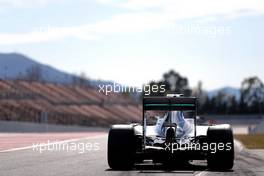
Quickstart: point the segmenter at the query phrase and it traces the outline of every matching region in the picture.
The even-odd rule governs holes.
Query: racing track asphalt
[[[259,151],[257,152],[251,152],[250,150],[244,149],[236,142],[236,155],[235,164],[233,170],[228,172],[212,172],[207,170],[205,161],[194,162],[193,164],[185,167],[180,167],[169,170],[164,169],[160,166],[154,166],[147,163],[136,167],[136,169],[129,171],[114,171],[110,169],[107,164],[106,152],[107,152],[106,146],[107,142],[107,135],[100,135],[93,137],[72,141],[72,145],[80,143],[98,144],[99,150],[86,151],[85,153],[81,154],[76,151],[63,150],[61,151],[44,151],[41,153],[35,149],[29,148],[21,150],[5,152],[0,153],[0,175],[3,176],[111,176],[150,175],[156,175],[160,176],[167,175],[195,175],[199,176],[212,175],[264,175],[264,162],[263,153]],[[262,156],[259,155],[260,152]]]

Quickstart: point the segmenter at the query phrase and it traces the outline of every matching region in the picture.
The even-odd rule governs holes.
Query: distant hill
[[[206,92],[208,93],[208,97],[211,98],[215,96],[218,96],[216,95],[220,92],[222,92],[226,94],[231,96],[235,96],[235,97],[237,101],[240,100],[240,92],[239,88],[229,87],[225,87],[221,88]]]
[[[66,73],[55,68],[50,66],[39,63],[28,57],[24,55],[16,53],[11,53],[9,54],[0,54],[0,78],[3,79],[15,79],[21,77],[23,77],[29,69],[36,66],[40,68],[42,80],[49,82],[66,83],[70,83],[73,79],[73,75]]]
[[[80,77],[76,76],[76,75],[64,72],[51,66],[40,63],[25,55],[17,53],[0,53],[0,79],[12,79],[23,78],[31,68],[36,67],[40,69],[41,75],[41,80],[48,82],[56,83],[69,84]],[[110,81],[98,80],[84,80],[88,83],[93,86],[98,86],[98,84],[112,84],[114,83]]]

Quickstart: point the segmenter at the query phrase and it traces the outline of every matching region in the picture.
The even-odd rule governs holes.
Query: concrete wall
[[[13,132],[14,133],[21,133],[30,132],[34,133],[49,132],[82,132],[101,131],[106,131],[109,129],[97,127],[86,127],[76,126],[60,125],[44,124],[27,122],[7,121],[0,121],[0,132],[3,133]]]
[[[47,124],[33,123],[28,122],[6,121],[0,121],[0,132],[55,132],[78,132],[101,131],[106,131],[109,129],[97,127],[84,127],[78,126],[56,125]],[[204,118],[207,120],[211,119],[212,121],[213,119],[216,124],[221,124],[226,123],[231,124],[232,127],[235,134],[261,133],[264,133],[264,120],[263,116],[257,115],[227,115],[229,116],[223,115],[202,115],[200,116]]]

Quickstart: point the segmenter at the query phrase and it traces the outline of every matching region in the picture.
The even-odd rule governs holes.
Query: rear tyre
[[[207,131],[207,135],[209,147],[207,159],[207,161],[209,169],[214,170],[228,170],[232,169],[234,162],[234,148],[233,133],[231,128],[230,125],[218,125],[214,126],[210,126]]]
[[[109,167],[115,170],[127,170],[132,168],[135,162],[136,144],[135,139],[134,130],[132,125],[113,125],[109,132],[108,139],[108,163]]]

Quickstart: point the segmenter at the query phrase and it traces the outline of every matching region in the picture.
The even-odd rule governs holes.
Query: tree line
[[[181,75],[175,71],[171,70],[163,75],[163,78],[159,81],[152,81],[148,84],[153,85],[159,85],[163,84],[166,88],[166,92],[162,93],[158,92],[159,93],[151,93],[150,97],[151,96],[163,96],[169,93],[177,93],[182,94],[185,96],[194,96],[198,98],[198,110],[200,114],[262,114],[264,111],[264,85],[261,79],[256,76],[251,76],[253,77],[246,78],[242,81],[239,93],[239,97],[234,96],[236,95],[229,94],[224,91],[219,91],[216,95],[210,96],[207,91],[202,88],[202,82],[200,81],[196,87],[191,89],[189,86],[188,78]]]

